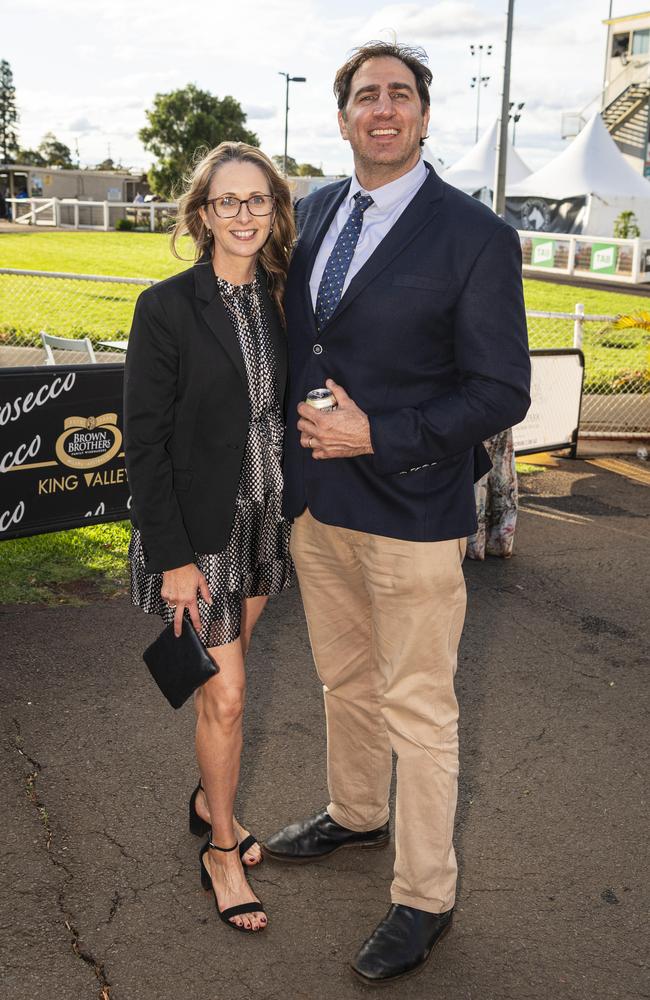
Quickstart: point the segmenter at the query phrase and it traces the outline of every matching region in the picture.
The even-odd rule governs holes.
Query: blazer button
[[[318,343],[315,343],[313,347],[313,353],[316,355],[321,355],[323,351],[323,347]]]

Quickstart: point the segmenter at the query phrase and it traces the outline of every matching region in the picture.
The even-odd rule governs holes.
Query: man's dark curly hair
[[[403,62],[414,74],[423,113],[430,105],[429,87],[432,81],[432,74],[426,63],[428,59],[427,53],[420,47],[374,40],[356,48],[343,66],[337,71],[333,87],[339,110],[343,113],[349,97],[352,79],[357,70],[367,61],[374,58],[393,57]]]

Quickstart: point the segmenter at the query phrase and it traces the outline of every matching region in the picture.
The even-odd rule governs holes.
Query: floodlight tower
[[[513,122],[512,135],[512,145],[515,146],[516,134],[516,126],[520,119],[522,110],[525,106],[525,102],[516,103],[511,101],[509,103],[509,112],[508,119]]]
[[[477,75],[473,76],[470,84],[471,88],[475,88],[477,93],[476,119],[475,130],[475,142],[478,142],[479,133],[480,111],[480,96],[481,88],[487,87],[490,77],[489,75],[482,75],[482,64],[483,56],[490,56],[492,53],[492,44],[483,45],[482,43],[477,45],[470,43],[470,51],[472,56],[478,57],[478,71]]]

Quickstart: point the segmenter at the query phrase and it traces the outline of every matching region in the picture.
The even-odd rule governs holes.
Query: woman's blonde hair
[[[269,291],[284,322],[283,297],[291,251],[295,240],[295,227],[289,186],[269,158],[259,149],[242,142],[225,141],[201,156],[187,180],[186,190],[179,199],[177,219],[171,234],[171,246],[173,254],[180,259],[184,259],[178,250],[178,240],[188,234],[194,243],[195,251],[194,260],[198,261],[207,254],[212,255],[213,237],[200,215],[199,209],[205,206],[214,174],[226,162],[247,162],[259,167],[265,174],[272,194],[275,198],[274,215],[271,235],[260,252],[260,262],[268,277]]]

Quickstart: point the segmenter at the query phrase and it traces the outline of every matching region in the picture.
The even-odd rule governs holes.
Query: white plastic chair
[[[79,353],[87,353],[88,357],[90,363],[97,363],[96,358],[91,341],[88,337],[78,340],[50,335],[42,331],[40,334],[45,352],[47,365],[55,365],[56,361],[53,354],[53,350],[73,351]]]

